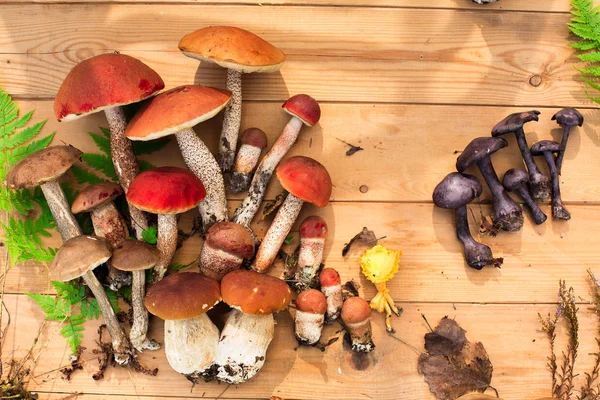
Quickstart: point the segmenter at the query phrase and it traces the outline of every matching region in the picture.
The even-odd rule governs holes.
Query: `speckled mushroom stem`
[[[561,196],[559,182],[558,173],[555,162],[552,152],[548,152],[544,152],[544,156],[548,166],[551,177],[552,187],[552,209],[553,217],[557,219],[568,220],[571,218],[571,215],[563,203]]]
[[[334,321],[338,318],[340,314],[343,301],[343,296],[342,291],[341,284],[330,286],[321,286],[321,292],[325,295],[327,302],[326,323],[330,323]]]
[[[249,380],[261,369],[265,361],[267,349],[274,336],[274,320],[272,314],[264,316],[257,316],[246,314],[234,308],[228,315],[219,341],[215,363],[217,370],[217,379],[230,384],[238,384]]]
[[[557,155],[555,163],[558,174],[559,175],[561,175],[562,162],[563,162],[564,157],[568,140],[571,127],[571,126],[567,125],[563,125],[563,134],[561,142],[560,150]]]
[[[318,342],[321,336],[322,330],[324,324],[325,318],[324,314],[315,313],[298,310],[296,310],[294,322],[295,322],[295,335],[298,342],[304,345],[312,345]]]
[[[295,142],[298,136],[303,123],[298,117],[292,117],[273,146],[261,161],[254,175],[247,195],[240,206],[235,212],[232,221],[250,229],[250,225],[259,208],[266,191],[267,186],[272,175],[276,167]]]
[[[248,144],[242,144],[237,154],[234,170],[229,178],[228,185],[229,191],[233,193],[239,193],[247,189],[251,183],[252,171],[258,162],[262,149]]]
[[[541,173],[534,160],[526,140],[524,130],[521,128],[515,132],[516,140],[529,173],[529,182],[528,184],[532,195],[535,200],[540,201],[546,200],[550,196],[549,179]]]
[[[322,238],[301,238],[299,251],[297,268],[294,280],[294,286],[300,291],[307,289],[311,284],[315,277],[317,272],[319,269],[323,260],[325,240]]]
[[[218,163],[223,173],[231,171],[234,163],[238,137],[241,123],[242,105],[242,73],[228,68],[227,73],[226,87],[232,94],[230,102],[224,113],[224,119],[219,144]]]
[[[160,348],[160,346],[155,340],[149,339],[146,337],[148,329],[148,313],[144,305],[145,289],[145,270],[138,270],[136,271],[132,271],[132,286],[131,299],[133,314],[133,320],[130,331],[130,340],[135,349],[141,352],[147,349],[150,350],[156,350]]]
[[[203,225],[203,230],[207,231],[209,227],[215,223],[228,220],[224,181],[221,171],[213,155],[203,142],[192,129],[185,129],[175,135],[185,162],[191,172],[195,174],[202,182],[206,189],[206,197],[199,205],[199,209]]]
[[[178,233],[176,216],[173,214],[159,214],[158,219],[157,248],[160,252],[160,256],[158,261],[153,268],[153,283],[160,281],[164,276],[173,259],[176,250]]]
[[[50,181],[40,186],[53,216],[62,239],[64,242],[74,237],[82,235],[82,231],[73,215],[69,204],[62,189],[57,181]]]
[[[484,266],[491,265],[498,267],[500,267],[503,262],[502,258],[494,259],[491,248],[474,240],[470,232],[468,222],[467,209],[466,205],[455,209],[456,226],[457,238],[463,243],[465,260],[469,266],[477,270],[481,270]]]
[[[533,218],[535,223],[539,225],[546,221],[547,217],[530,195],[529,191],[526,186],[522,183],[516,190],[519,194],[529,209]]]
[[[129,187],[134,178],[140,173],[140,171],[131,141],[125,136],[126,120],[123,111],[121,107],[115,107],[104,110],[109,125],[111,156],[119,182],[126,194]],[[129,209],[132,226],[135,231],[137,240],[142,240],[142,234],[148,227],[148,222],[142,211],[129,204]]]
[[[290,193],[286,198],[278,211],[257,252],[254,264],[251,266],[255,271],[263,273],[267,271],[275,259],[277,254],[301,210],[304,203],[302,200]]]
[[[375,346],[372,337],[371,319],[370,317],[365,320],[360,322],[354,323],[345,323],[348,332],[350,337],[353,351],[361,353],[368,353],[374,350]]]

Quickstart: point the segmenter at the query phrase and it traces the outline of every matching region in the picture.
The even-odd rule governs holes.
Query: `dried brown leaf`
[[[286,196],[287,192],[285,191],[275,197],[275,199],[270,201],[266,201],[262,211],[261,220],[263,220],[269,215],[275,212],[283,202]]]
[[[433,332],[430,332],[425,335],[425,348],[429,353],[431,355],[441,355],[448,356],[457,353],[462,350],[467,341],[465,336],[466,331],[458,325],[455,320],[444,317],[440,322]]]
[[[344,302],[347,298],[354,297],[360,296],[359,295],[360,284],[353,280],[349,281],[347,281],[342,287],[342,292]]]
[[[355,235],[349,242],[345,244],[342,250],[342,256],[346,256],[354,244],[367,246],[371,247],[377,244],[378,240],[373,231],[365,227],[363,227],[362,231]]]

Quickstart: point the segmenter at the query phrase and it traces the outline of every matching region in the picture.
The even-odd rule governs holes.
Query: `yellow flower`
[[[398,265],[402,252],[388,249],[379,244],[365,251],[365,253],[361,256],[359,261],[362,269],[362,272],[368,280],[375,284],[383,283],[386,282],[392,278],[398,270]]]

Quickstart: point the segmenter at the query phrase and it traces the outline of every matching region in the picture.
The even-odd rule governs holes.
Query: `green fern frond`
[[[92,132],[88,132],[88,134],[92,139],[100,151],[106,155],[106,156],[110,156],[110,142],[106,135],[99,135]]]
[[[134,153],[139,156],[140,155],[145,155],[150,154],[163,149],[169,142],[171,140],[168,138],[162,138],[157,140],[147,141],[134,141],[133,144]]]
[[[72,172],[78,184],[87,184],[91,185],[103,182],[106,180],[93,173],[84,168],[74,165],[71,168],[71,172]]]
[[[149,162],[145,160],[138,160],[138,163],[140,167],[140,171],[143,172],[151,169],[156,168],[156,166]]]
[[[593,0],[571,0],[572,9],[571,11],[572,17],[568,26],[571,32],[583,40],[572,43],[571,47],[584,53],[576,55],[581,61],[589,63],[586,67],[579,69],[582,79],[589,87],[595,91],[599,91],[600,87],[587,77],[600,77],[600,66],[596,65],[600,60],[600,6],[594,6]],[[600,104],[600,98],[592,95],[586,89],[586,96],[591,100]]]
[[[82,160],[92,168],[103,173],[107,178],[113,181],[117,181],[118,179],[111,158],[107,156],[101,154],[89,153],[83,153]]]
[[[77,351],[77,349],[80,345],[83,338],[83,333],[84,327],[82,326],[85,321],[84,317],[80,315],[73,315],[65,319],[66,324],[61,330],[61,335],[66,338],[67,342],[70,347],[72,353],[75,354]]]

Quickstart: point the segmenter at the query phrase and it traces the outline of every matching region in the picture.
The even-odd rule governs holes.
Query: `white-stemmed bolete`
[[[7,175],[6,180],[7,186],[11,189],[22,189],[40,186],[53,216],[62,239],[64,241],[83,234],[73,214],[63,191],[58,182],[60,178],[82,155],[81,151],[71,146],[65,145],[63,146],[52,146],[28,155],[13,166]]]
[[[228,180],[228,188],[231,193],[239,193],[248,189],[252,178],[252,173],[257,164],[262,151],[267,145],[267,138],[265,132],[258,128],[248,128],[241,134],[241,144],[236,157],[234,169]]]
[[[208,276],[219,281],[228,273],[240,268],[244,259],[249,260],[254,254],[254,241],[251,235],[245,228],[238,224],[231,222],[220,222],[210,227],[208,231],[201,251],[199,265],[200,271],[203,275]]]
[[[126,120],[122,109],[124,105],[139,102],[155,94],[164,88],[164,82],[156,72],[139,60],[125,54],[109,53],[92,57],[77,64],[66,77],[56,95],[54,105],[55,116],[60,121],[71,121],[98,112],[104,111],[110,128],[110,139],[111,157],[120,183],[126,194],[132,181],[140,171],[131,143],[125,137]],[[130,209],[132,225],[141,240],[141,234],[147,227],[146,217],[138,210]]]
[[[49,278],[54,281],[67,282],[81,277],[96,299],[111,337],[115,360],[119,364],[124,365],[128,363],[132,356],[132,350],[129,341],[120,325],[103,287],[93,273],[93,269],[107,261],[111,256],[111,252],[105,240],[97,237],[82,235],[66,240],[56,254],[49,267]]]
[[[127,194],[128,202],[141,210],[158,215],[157,247],[160,252],[160,260],[155,264],[153,280],[155,282],[162,279],[175,254],[178,234],[176,215],[194,208],[204,199],[206,192],[202,183],[194,174],[187,170],[176,167],[159,167],[144,172],[137,176],[132,183]]]
[[[289,193],[277,213],[258,250],[253,269],[259,272],[266,272],[273,262],[280,248],[291,229],[304,203],[308,202],[320,207],[325,207],[328,203],[332,190],[332,183],[328,172],[325,167],[314,159],[302,156],[295,156],[284,161],[277,169],[277,176],[281,184]]]
[[[352,350],[356,352],[365,353],[371,352],[375,347],[372,337],[371,320],[371,310],[367,301],[360,297],[352,297],[345,300],[342,307],[341,318],[350,337]]]
[[[315,289],[310,289],[300,293],[296,299],[295,328],[295,336],[299,343],[305,345],[311,345],[317,343],[320,339],[325,318],[325,314],[327,309],[327,301],[324,295],[319,291]]]
[[[125,240],[117,247],[113,249],[112,257],[109,263],[112,267],[122,272],[126,273],[130,272],[133,278],[132,281],[131,303],[133,314],[133,320],[130,331],[130,340],[135,349],[141,352],[146,349],[155,350],[161,347],[156,341],[147,339],[148,321],[148,313],[144,305],[145,287],[145,270],[153,268],[158,261],[161,253],[154,247],[142,241],[134,240]]]
[[[219,338],[219,330],[205,313],[221,301],[221,292],[217,281],[194,272],[181,272],[168,276],[150,288],[145,299],[145,304],[148,311],[164,320],[164,345],[166,357],[171,367],[176,371],[184,375],[193,381],[208,374],[215,360]]]
[[[323,261],[325,241],[328,232],[327,225],[324,219],[318,216],[308,216],[302,223],[300,227],[300,244],[297,267],[294,279],[294,286],[300,291],[310,287]]]
[[[285,112],[292,116],[275,143],[261,161],[254,175],[247,195],[240,206],[235,212],[232,220],[250,229],[251,222],[259,208],[266,191],[267,186],[277,166],[296,141],[301,128],[304,124],[311,127],[318,123],[321,113],[320,107],[316,100],[305,94],[301,94],[290,97],[282,106]]]
[[[282,280],[268,275],[246,270],[237,270],[226,275],[221,282],[221,290],[224,302],[234,308],[227,317],[219,342],[215,364],[217,371],[216,377],[221,381],[233,384],[238,384],[252,378],[262,367],[265,361],[268,347],[274,336],[275,325],[272,313],[284,310],[289,305],[292,295],[290,288]]]
[[[326,323],[331,323],[339,317],[343,302],[343,298],[340,275],[334,268],[324,268],[319,275],[319,279],[322,293],[325,295],[327,302]]]
[[[179,49],[187,56],[205,62],[213,63],[227,69],[227,75],[226,88],[232,92],[232,100],[225,112],[219,147],[218,161],[223,172],[229,172],[233,166],[237,141],[241,123],[242,105],[242,73],[251,73],[274,72],[280,69],[285,60],[284,53],[255,34],[239,28],[227,26],[213,26],[200,29],[186,35],[179,41]]]
[[[152,140],[170,135],[175,135],[187,167],[204,183],[207,193],[206,197],[199,206],[204,232],[214,223],[228,220],[224,179],[218,164],[210,151],[192,128],[196,125],[215,116],[229,103],[231,96],[229,91],[194,85],[187,85],[175,88],[160,94],[146,102],[131,120],[126,130],[126,135],[130,140],[143,141]]]
[[[571,215],[562,201],[560,190],[559,177],[554,157],[554,153],[559,153],[561,149],[561,144],[557,142],[549,140],[543,140],[534,144],[531,148],[531,154],[535,156],[544,156],[551,176],[552,190],[552,198],[551,202],[552,208],[552,214],[554,219],[569,220]]]

